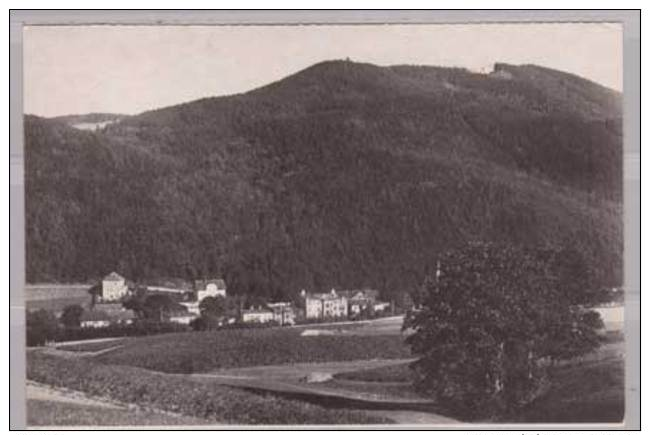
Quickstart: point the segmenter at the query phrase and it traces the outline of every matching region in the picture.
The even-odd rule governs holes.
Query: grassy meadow
[[[212,424],[331,424],[335,423],[360,424],[378,424],[389,421],[360,410],[333,409],[291,398],[282,398],[270,393],[253,392],[222,385],[205,378],[192,378],[189,374],[256,366],[386,359],[413,358],[401,335],[359,335],[351,332],[352,326],[349,332],[344,329],[335,335],[302,336],[303,328],[280,328],[229,330],[168,334],[60,346],[62,350],[93,351],[108,349],[105,353],[93,356],[67,357],[48,355],[37,350],[28,353],[27,379],[54,386],[80,391],[92,396],[109,398],[123,403],[142,405],[206,421]],[[551,368],[549,391],[504,422],[543,423],[620,422],[624,414],[624,342],[621,333],[607,333],[605,344],[597,351],[572,361],[565,361]],[[407,364],[399,364],[338,373],[322,387],[405,398],[418,396],[413,387],[413,374]],[[74,412],[80,422],[87,421],[86,410],[80,409]],[[54,404],[43,408],[42,413],[55,415]],[[465,422],[463,416],[442,413]]]
[[[162,413],[132,409],[113,409],[73,403],[28,399],[26,409],[29,427],[47,427],[84,426],[88,427],[117,426],[123,427],[138,426],[152,426],[156,427],[169,426],[208,425],[207,421],[196,418],[179,415],[170,415]]]
[[[94,361],[106,364],[125,365],[139,367],[169,373],[199,373],[220,369],[262,365],[376,359],[407,358],[411,356],[410,350],[399,335],[378,335],[374,336],[342,335],[301,336],[301,328],[270,328],[268,329],[248,329],[169,334],[139,338],[122,342],[123,346],[94,358]]]

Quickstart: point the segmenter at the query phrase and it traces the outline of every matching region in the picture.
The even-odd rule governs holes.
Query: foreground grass
[[[156,373],[136,367],[104,365],[78,358],[64,358],[35,351],[27,354],[27,378],[44,384],[83,392],[89,395],[171,412],[221,424],[382,424],[393,422],[385,418],[371,416],[360,411],[353,411],[329,409],[299,401],[262,395],[227,387],[202,379]]]
[[[603,422],[616,423],[623,421],[625,410],[624,377],[624,363],[622,359],[592,362],[561,367],[551,373],[552,386],[550,391],[524,409],[518,417],[516,421],[531,423],[599,423]]]
[[[28,426],[140,426],[167,426],[208,425],[206,421],[195,418],[182,416],[175,416],[139,410],[127,409],[109,409],[95,406],[43,400],[27,400],[27,412]]]
[[[623,420],[625,411],[623,342],[622,337],[612,334],[602,348],[577,361],[567,362],[550,370],[550,389],[542,396],[518,412],[514,420],[510,419],[501,422],[544,423],[617,423]],[[349,381],[362,381],[370,383],[365,388],[369,390],[393,390],[391,383],[402,382],[406,384],[403,388],[412,391],[413,374],[407,363],[390,366],[336,374],[334,380]],[[456,418],[463,419],[463,415]]]
[[[292,329],[271,328],[273,329],[248,329],[169,334],[154,336],[134,338],[124,342],[122,347],[103,355],[95,357],[94,360],[101,363],[133,366],[170,373],[196,373],[212,371],[217,369],[280,364],[314,362],[345,361],[361,359],[376,359],[405,358],[411,356],[409,348],[404,344],[402,337],[396,335],[360,336],[351,335],[321,336],[301,336],[300,328]]]
[[[405,363],[403,364],[399,364],[391,365],[375,368],[356,371],[339,373],[335,375],[335,379],[380,383],[397,382],[408,383],[413,381],[413,372],[409,367],[409,363]]]

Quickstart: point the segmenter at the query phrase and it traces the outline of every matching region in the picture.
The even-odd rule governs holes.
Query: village
[[[199,327],[200,322],[208,318],[217,326],[233,325],[280,326],[289,326],[297,324],[374,318],[394,314],[394,304],[379,300],[379,291],[372,289],[339,290],[332,288],[330,292],[321,293],[301,291],[297,302],[291,301],[259,302],[255,304],[245,304],[243,298],[228,293],[225,280],[221,278],[195,280],[191,283],[183,280],[168,280],[136,285],[116,272],[111,272],[95,285],[89,288],[87,303],[77,304],[78,326],[82,328],[104,328],[114,325],[129,325],[141,317],[161,322]],[[67,306],[61,311],[71,308]]]

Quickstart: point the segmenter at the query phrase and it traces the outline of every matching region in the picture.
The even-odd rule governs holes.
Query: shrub
[[[26,314],[26,342],[27,346],[40,346],[58,338],[61,332],[57,318],[49,311],[43,309],[31,312],[29,310]]]
[[[84,312],[83,307],[77,304],[66,306],[63,311],[60,318],[61,323],[67,328],[76,328],[80,327],[81,317]]]

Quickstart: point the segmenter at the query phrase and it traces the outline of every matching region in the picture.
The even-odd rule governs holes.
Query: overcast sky
[[[243,92],[282,78],[317,62],[348,57],[352,60],[380,65],[410,64],[465,67],[474,71],[490,71],[495,62],[519,64],[531,63],[574,73],[617,90],[622,90],[622,27],[616,23],[570,24],[389,25],[305,26],[35,26],[24,28],[24,112],[44,116],[98,112],[131,114],[201,98]]]

